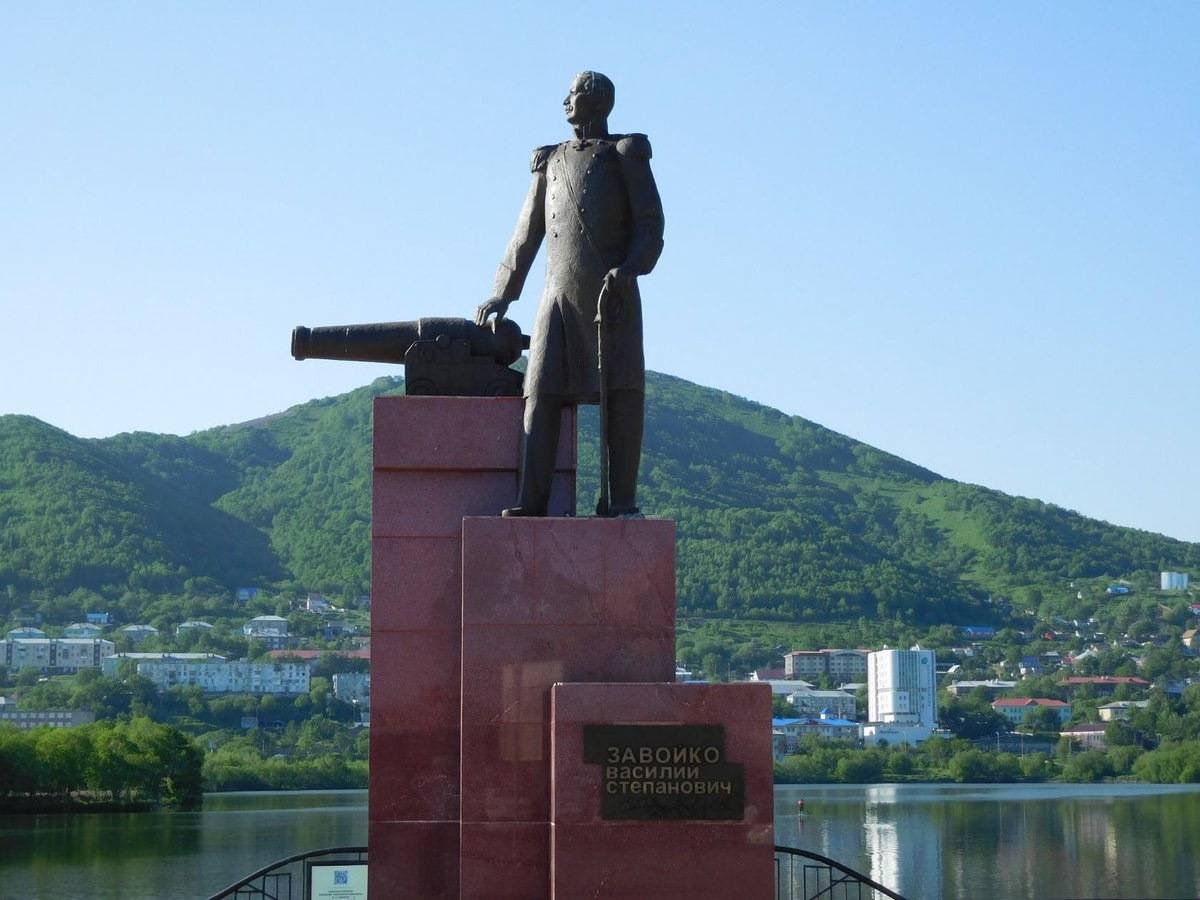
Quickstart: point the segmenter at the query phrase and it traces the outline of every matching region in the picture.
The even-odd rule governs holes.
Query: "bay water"
[[[827,855],[914,899],[921,898],[1200,897],[1200,786],[1104,785],[912,785],[783,785],[776,789],[776,842]],[[366,845],[366,791],[319,791],[209,794],[201,811],[0,817],[0,898],[113,898],[157,900],[204,897],[276,859],[313,848]]]

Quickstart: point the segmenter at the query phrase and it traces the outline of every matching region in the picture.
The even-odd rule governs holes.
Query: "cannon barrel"
[[[403,363],[410,347],[418,341],[433,341],[448,348],[452,342],[466,341],[470,346],[470,356],[494,360],[499,366],[507,366],[519,358],[523,349],[529,347],[529,338],[521,333],[519,326],[509,319],[492,320],[482,327],[467,319],[451,318],[422,318],[414,321],[338,326],[308,327],[298,326],[292,331],[291,352],[296,360],[311,358],[376,362]]]

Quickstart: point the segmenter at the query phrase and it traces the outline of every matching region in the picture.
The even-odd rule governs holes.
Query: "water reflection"
[[[1200,833],[1200,786],[1172,787],[1138,785],[993,785],[989,786],[921,785],[843,786],[791,786],[777,790],[777,840],[836,858],[911,897],[1061,897],[1065,896],[1200,897],[1200,856],[1194,852],[1195,835]],[[799,815],[795,801],[805,799],[805,812]]]
[[[1200,826],[1200,787],[1033,785],[836,785],[780,787],[776,792],[777,842],[813,850],[841,861],[912,898],[1137,897],[1200,897],[1200,855],[1195,852]],[[204,896],[271,861],[306,848],[366,844],[366,791],[208,795],[202,812],[64,816],[0,817],[0,896],[74,899],[79,896],[161,900]]]
[[[0,896],[72,900],[81,896],[154,900],[204,896],[272,861],[302,849],[366,843],[366,791],[208,795],[202,812],[168,812],[64,816],[0,817]]]

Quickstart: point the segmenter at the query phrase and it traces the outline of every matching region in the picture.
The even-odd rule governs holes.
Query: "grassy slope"
[[[956,482],[812,423],[730,395],[652,372],[649,378],[641,499],[646,512],[679,521],[679,594],[684,614],[769,618],[797,622],[899,617],[911,621],[964,621],[988,618],[997,608],[983,603],[985,596],[1081,577],[1169,568],[1200,569],[1200,546],[1093,521],[1059,508]],[[182,437],[137,434],[86,442],[28,417],[0,417],[0,587],[155,586],[203,575],[227,584],[291,579],[303,586],[357,593],[368,589],[372,397],[402,391],[401,379],[382,379],[345,395],[313,401],[266,419]],[[591,508],[597,489],[596,409],[584,408],[581,417],[579,509]]]

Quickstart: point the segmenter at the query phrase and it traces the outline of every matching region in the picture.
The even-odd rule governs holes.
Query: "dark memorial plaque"
[[[723,725],[611,725],[589,724],[583,726],[584,762],[601,766],[601,818],[607,820],[740,820],[744,817],[745,785],[743,764],[725,761],[725,731]]]

